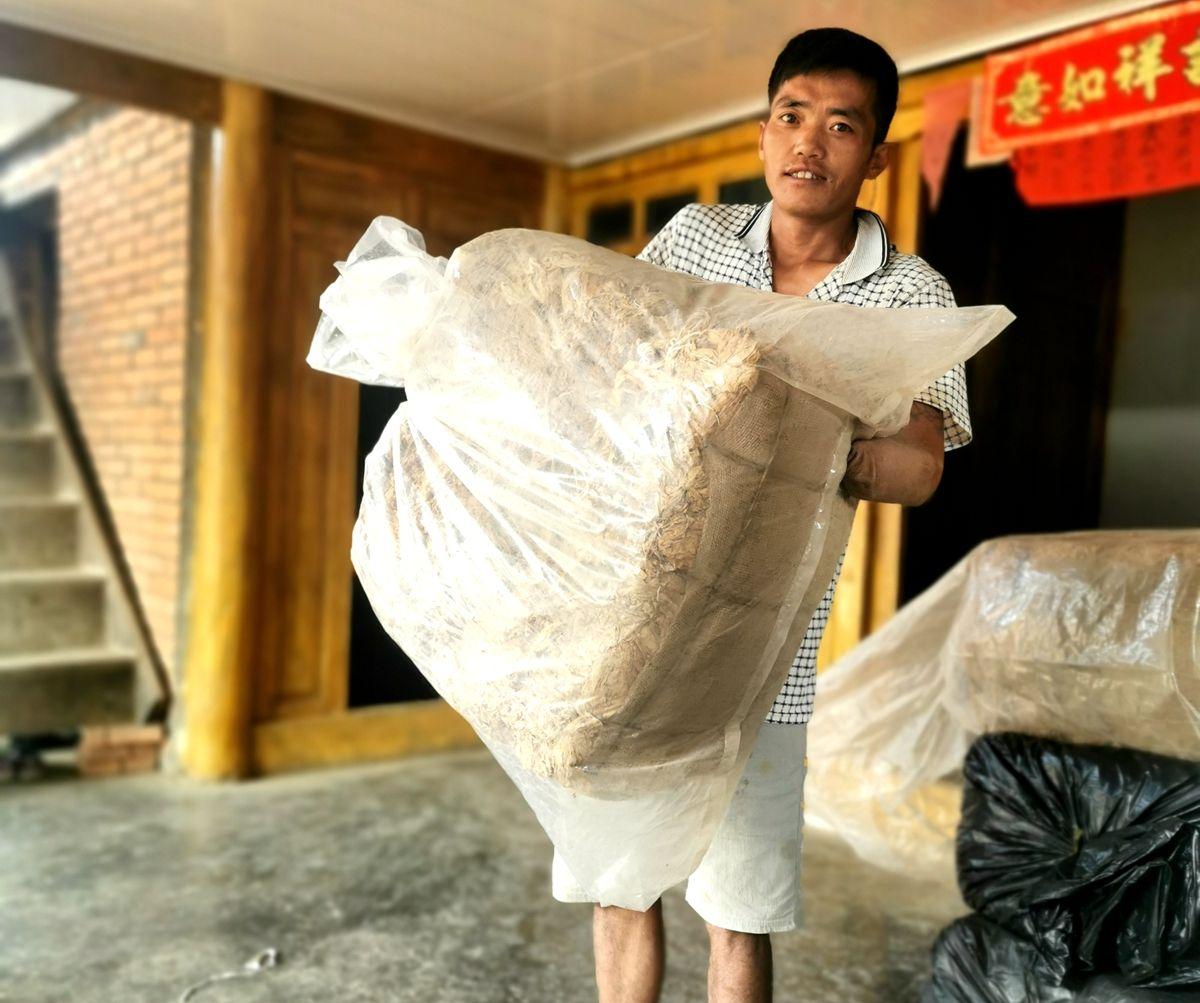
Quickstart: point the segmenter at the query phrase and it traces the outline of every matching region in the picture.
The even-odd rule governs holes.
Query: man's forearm
[[[894,503],[912,506],[921,505],[931,497],[940,482],[943,466],[941,412],[922,404],[915,404],[909,425],[895,436],[873,439],[856,440],[852,445],[843,486],[848,493],[864,500]]]

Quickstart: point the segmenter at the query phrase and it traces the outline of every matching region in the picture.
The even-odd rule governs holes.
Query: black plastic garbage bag
[[[964,764],[964,799],[957,839],[957,876],[966,903],[1025,942],[1034,952],[1026,959],[1038,981],[1059,986],[1068,975],[1119,971],[1129,982],[1145,987],[1200,986],[1200,764],[1126,749],[1072,745],[1010,733],[981,736],[970,749]]]
[[[1033,945],[977,914],[955,921],[941,932],[932,950],[933,977],[922,993],[921,1003],[1069,1003],[1073,997],[1071,991],[1042,981],[1035,973],[1038,966],[1037,950]]]
[[[1033,970],[1037,960],[1036,948],[998,925],[976,914],[956,921],[939,935],[932,952],[932,977],[922,992],[921,1003],[1177,1003],[1200,1000],[1200,991],[1135,988],[1119,976],[1103,975],[1068,979],[1066,985],[1058,986],[1039,981]]]

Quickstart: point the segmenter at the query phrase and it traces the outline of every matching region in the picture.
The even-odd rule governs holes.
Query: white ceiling
[[[865,33],[887,47],[903,74],[1153,4],[1126,0],[807,0],[305,0],[0,0],[0,19],[228,77],[494,147],[575,165],[756,114],[765,104],[765,83],[777,51],[792,34],[809,27],[837,24]]]
[[[67,108],[77,100],[76,94],[19,81],[0,79],[0,151],[6,148]]]

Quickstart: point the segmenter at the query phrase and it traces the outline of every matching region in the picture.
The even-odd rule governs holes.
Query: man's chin
[[[772,194],[774,207],[783,212],[796,217],[822,220],[839,217],[853,207],[843,205],[828,192],[786,191]]]

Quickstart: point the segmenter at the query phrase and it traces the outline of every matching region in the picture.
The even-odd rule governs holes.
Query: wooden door
[[[319,295],[337,276],[332,262],[345,259],[374,216],[386,214],[412,219],[414,200],[410,192],[392,183],[380,169],[275,147],[276,177],[281,177],[278,250],[272,294],[275,334],[267,339],[261,385],[264,435],[263,510],[260,525],[264,581],[257,624],[256,720],[263,721],[337,713],[347,708],[353,570],[349,556],[351,534],[357,507],[355,486],[360,386],[354,381],[313,370],[305,361],[320,316]]]
[[[264,587],[261,599],[257,715],[259,720],[333,712],[346,706],[351,574],[349,544],[354,515],[354,442],[357,424],[358,388],[355,382],[315,371],[304,362],[316,326],[319,294],[331,281],[330,264],[350,248],[359,234],[333,229],[293,233],[280,274],[281,322],[287,337],[272,339],[267,349],[263,379],[267,471],[264,502],[271,516],[261,522]]]
[[[321,717],[365,705],[429,698],[436,695],[379,624],[355,576],[349,555],[352,530],[361,496],[362,461],[403,394],[394,388],[361,387],[354,381],[313,370],[304,362],[319,318],[319,295],[337,276],[332,262],[344,259],[376,215],[392,215],[421,229],[431,254],[449,254],[455,246],[491,229],[536,223],[537,202],[470,193],[374,165],[323,154],[277,149],[279,177],[284,178],[272,313],[278,326],[267,345],[262,383],[266,448],[265,493],[261,532],[264,585],[258,622],[257,721]]]

